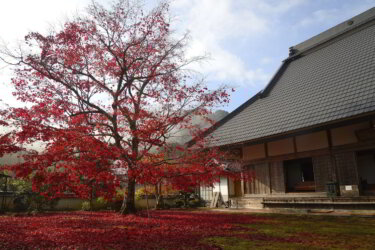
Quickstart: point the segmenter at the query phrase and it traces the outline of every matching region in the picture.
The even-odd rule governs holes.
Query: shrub
[[[146,195],[151,196],[149,195],[154,196],[151,198],[154,198],[155,192],[155,188],[153,187],[141,187],[143,188],[139,188],[135,193],[135,199],[138,200],[144,199]]]
[[[89,201],[86,201],[82,202],[82,210],[85,211],[90,211],[91,209],[91,205]]]
[[[200,199],[195,193],[189,192],[180,191],[179,195],[176,198],[175,202],[175,206],[178,207],[192,208],[201,206],[201,201]]]
[[[13,192],[15,195],[13,202],[15,211],[35,211],[39,212],[45,210],[52,209],[57,203],[58,199],[54,199],[50,200],[46,198],[38,193],[32,191],[31,182],[21,179],[10,179],[9,184],[9,191]]]
[[[95,210],[99,210],[104,209],[107,207],[108,203],[108,201],[103,197],[100,197],[96,198],[96,199],[93,205]]]

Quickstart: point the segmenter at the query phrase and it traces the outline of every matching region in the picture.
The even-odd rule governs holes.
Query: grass
[[[266,249],[375,249],[375,218],[303,215],[259,214],[221,213],[206,210],[167,210],[163,211],[152,211],[150,220],[143,212],[137,216],[123,216],[110,212],[78,212],[50,213],[31,216],[0,216],[0,249],[123,249]]]
[[[270,214],[255,215],[262,218],[269,218],[259,223],[242,224],[238,227],[246,230],[239,229],[233,232],[232,237],[214,237],[205,239],[205,241],[218,246],[223,249],[250,249],[254,248],[259,249],[375,249],[375,218],[326,216],[310,215],[292,215]],[[265,240],[252,239],[251,235],[256,236],[264,236]],[[269,240],[269,238],[276,239],[281,240]]]

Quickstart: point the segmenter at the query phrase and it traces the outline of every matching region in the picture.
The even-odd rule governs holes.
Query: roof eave
[[[339,127],[352,124],[353,123],[358,123],[367,121],[375,118],[375,111],[361,114],[352,117],[348,117],[341,119],[331,121],[314,125],[307,127],[288,131],[281,133],[263,137],[256,138],[252,140],[249,140],[230,144],[218,145],[218,147],[233,147],[245,145],[251,145],[269,142],[272,141],[284,139],[288,137],[296,136],[325,130]]]

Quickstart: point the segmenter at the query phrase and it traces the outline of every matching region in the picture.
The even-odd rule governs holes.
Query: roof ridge
[[[272,89],[276,84],[278,80],[286,69],[288,65],[291,61],[295,60],[301,57],[308,51],[318,47],[341,36],[362,26],[374,20],[375,20],[375,7],[372,8],[353,17],[329,29],[318,34],[307,40],[289,48],[289,56],[281,62],[282,64],[273,76],[269,82],[266,86],[261,92],[260,98],[264,98],[268,96]]]
[[[372,8],[353,17],[318,34],[294,46],[290,47],[291,56],[299,54],[316,47],[320,46],[320,45],[336,38],[365,24],[370,22],[375,19],[375,7]]]

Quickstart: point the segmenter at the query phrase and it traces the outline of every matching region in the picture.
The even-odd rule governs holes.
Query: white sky
[[[28,32],[33,31],[47,31],[50,26],[58,24],[69,16],[86,6],[90,1],[88,0],[11,0],[2,0],[0,7],[0,44],[6,43],[5,44],[10,47],[16,47]],[[19,105],[10,92],[13,92],[9,86],[9,82],[12,74],[11,69],[2,62],[0,62],[0,100],[11,105]]]
[[[189,55],[204,54],[209,54],[211,59],[197,68],[207,77],[208,84],[212,87],[222,84],[234,86],[237,90],[232,97],[231,104],[223,109],[231,111],[244,102],[265,86],[278,67],[288,54],[288,48],[305,40],[319,33],[368,9],[375,6],[375,0],[227,0],[175,0],[172,4],[171,13],[175,18],[173,26],[178,31],[190,30],[192,38],[189,51]],[[91,0],[2,0],[0,7],[0,38],[11,46],[17,46],[17,40],[21,40],[30,31],[46,31],[50,25],[58,24],[89,4]],[[0,62],[0,99],[11,105],[19,105],[12,97],[9,85],[11,73],[10,69]],[[151,4],[157,0],[145,1]],[[102,4],[107,0],[100,0]]]

